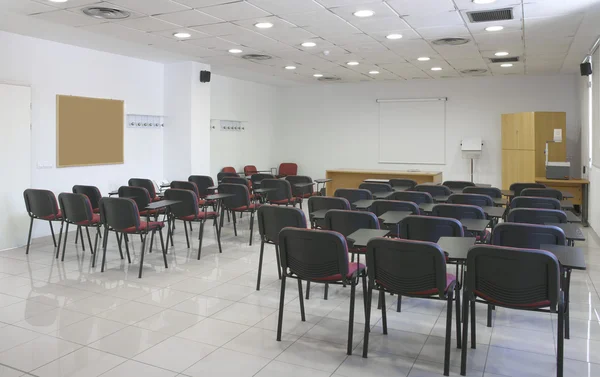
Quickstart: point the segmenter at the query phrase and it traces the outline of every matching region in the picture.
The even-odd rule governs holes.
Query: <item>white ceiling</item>
[[[47,0],[0,0],[0,12],[22,18],[23,22],[0,22],[1,29],[98,49],[90,33],[98,33],[114,40],[115,52],[157,61],[191,59],[210,64],[212,72],[268,82],[316,83],[315,73],[338,77],[343,82],[379,80],[430,79],[466,76],[460,70],[480,68],[488,70],[484,75],[573,73],[600,33],[600,0],[497,0],[492,4],[478,5],[469,0],[169,0],[70,0],[64,3],[54,3]],[[514,20],[486,23],[471,23],[466,12],[498,8],[513,8]],[[128,19],[108,22],[83,15],[82,9],[90,4],[127,10],[132,14]],[[509,68],[503,68],[488,61],[497,51],[506,51],[522,60]],[[232,48],[240,48],[245,53],[271,54],[272,59],[258,63],[246,60],[227,51]],[[468,44],[457,46],[436,46],[430,41],[444,37],[463,37],[471,40]],[[374,16],[367,18],[354,17],[353,12],[365,9],[375,11]],[[172,36],[178,30],[191,34],[191,38],[181,42]],[[496,33],[483,30],[490,25],[503,25],[505,29]],[[258,22],[270,22],[275,26],[267,30],[253,27]],[[54,27],[68,28],[69,37],[50,31]],[[129,41],[140,48],[123,49],[117,42]],[[391,41],[385,38],[390,33],[401,33],[403,38]],[[307,41],[315,42],[317,47],[305,48],[300,45]],[[428,56],[432,60],[424,62],[416,61],[419,56]],[[347,61],[359,61],[357,66],[346,66]],[[292,71],[283,68],[292,64],[298,68]],[[110,51],[112,43],[100,48]],[[431,67],[441,67],[442,71],[431,71]],[[380,71],[379,75],[369,75],[372,70]],[[25,30],[24,24],[35,26]]]

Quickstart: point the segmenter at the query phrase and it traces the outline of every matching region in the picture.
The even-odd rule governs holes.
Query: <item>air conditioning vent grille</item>
[[[322,77],[318,78],[318,81],[328,82],[332,82],[339,81],[342,79],[338,77],[324,76],[326,77]]]
[[[487,69],[483,69],[479,68],[480,69],[466,69],[459,71],[463,74],[473,74],[471,75],[483,74],[487,72]]]
[[[87,7],[82,10],[85,15],[96,18],[101,19],[113,20],[124,19],[130,17],[130,13],[126,11],[114,8],[100,7],[95,7]]]
[[[487,22],[507,20],[513,20],[513,12],[512,8],[506,8],[504,9],[498,9],[492,10],[471,12],[467,12],[468,17],[472,23]]]
[[[519,62],[519,57],[507,57],[503,58],[490,58],[491,63],[506,63]]]
[[[242,55],[242,58],[247,60],[262,61],[272,59],[272,57],[268,55],[260,54],[244,54],[246,55]]]
[[[467,43],[471,40],[464,38],[459,38],[451,37],[449,38],[443,38],[435,40],[432,41],[433,44],[438,45],[446,45],[451,46],[462,45]]]

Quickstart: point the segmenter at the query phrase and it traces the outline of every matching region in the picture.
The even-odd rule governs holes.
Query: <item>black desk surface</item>
[[[378,179],[372,178],[370,179],[366,179],[362,182],[371,183],[389,183],[389,179]]]
[[[411,189],[413,187],[411,186],[394,186],[392,187],[394,191],[406,191]]]
[[[235,196],[235,194],[221,193],[217,194],[213,194],[206,196],[206,199],[209,200],[217,200],[230,197]]]
[[[436,204],[437,203],[421,203],[420,205],[419,203],[419,207],[423,212],[430,213],[431,213],[433,208]]]
[[[252,191],[255,193],[267,193],[272,191],[276,191],[278,189],[276,188],[259,188]]]
[[[438,244],[443,251],[447,254],[450,260],[459,260],[463,261],[466,260],[468,252],[471,247],[475,245],[476,239],[475,237],[442,237],[438,240]]]
[[[564,209],[572,209],[574,208],[574,204],[569,200],[565,200],[561,201],[561,208]]]
[[[161,200],[159,201],[153,202],[146,206],[145,209],[150,210],[159,209],[167,207],[174,204],[180,203],[182,201],[174,200]]]
[[[505,205],[507,204],[507,200],[504,198],[492,198],[494,202],[494,205]]]
[[[494,218],[501,218],[504,214],[506,209],[502,207],[486,206],[482,207],[481,207],[486,215],[487,215]]]
[[[361,247],[365,247],[370,239],[379,237],[383,237],[389,234],[389,230],[371,229],[359,229],[346,237],[348,240],[353,242],[354,246]]]
[[[385,199],[392,195],[395,192],[393,191],[389,192],[377,192],[372,194],[373,198],[376,199]]]
[[[293,185],[296,187],[307,187],[312,186],[316,183],[312,182],[307,182],[303,183],[299,183]]]
[[[367,209],[373,205],[374,200],[366,199],[362,199],[352,203],[356,208],[361,209]]]
[[[567,199],[574,198],[574,195],[572,193],[565,191],[563,191],[562,194],[564,199]]]
[[[384,224],[397,224],[401,222],[404,218],[412,214],[414,214],[410,211],[389,211],[379,216],[379,219],[383,220]]]
[[[310,213],[309,216],[312,219],[323,219],[325,218],[325,214],[330,210],[328,209],[322,209]]]
[[[582,222],[581,219],[572,212],[570,211],[564,211],[567,216],[567,221],[570,223],[580,223]]]
[[[118,190],[113,190],[115,191],[110,191],[108,194],[109,196],[118,195]]]
[[[206,190],[214,190],[218,189],[218,186],[211,186],[206,188],[208,189]]]
[[[512,197],[516,196],[515,195],[514,191],[510,190],[501,190],[502,195]],[[567,199],[572,198],[574,198],[573,194],[569,192],[565,191],[562,191],[563,198]]]
[[[481,233],[484,232],[487,227],[491,221],[492,220],[486,219],[463,219],[459,220],[465,229],[469,231]]]
[[[577,241],[585,241],[585,237],[579,225],[572,223],[547,223],[544,225],[550,225],[555,226],[561,228],[564,232],[567,239]]]
[[[333,180],[331,179],[315,179],[314,182],[317,183],[325,183],[330,182]]]
[[[510,190],[501,190],[502,195],[510,197],[514,197],[515,195],[514,191]]]
[[[562,265],[569,268],[581,270],[586,270],[585,252],[584,248],[556,245],[544,244],[540,245],[540,249],[548,251],[555,255],[561,264]]]

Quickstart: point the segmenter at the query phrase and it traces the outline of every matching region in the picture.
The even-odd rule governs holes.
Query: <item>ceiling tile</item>
[[[160,35],[169,39],[176,41],[187,41],[192,39],[205,38],[209,35],[190,29],[182,28],[175,28],[168,30],[164,30],[153,32],[153,34]],[[188,33],[192,36],[189,38],[183,39],[175,38],[174,34],[179,32],[183,32]]]
[[[29,0],[20,0],[18,1],[12,1],[6,4],[2,4],[4,10],[15,13],[20,14],[27,15],[44,12],[54,11],[57,9],[49,5]]]
[[[286,29],[298,27],[296,25],[286,20],[276,16],[263,16],[265,17],[252,18],[231,22],[237,25],[254,31],[261,34],[270,35],[275,34],[282,29]],[[256,28],[254,25],[260,22],[266,22],[274,24],[272,28],[264,29]]]
[[[396,63],[392,64],[383,64],[379,66],[389,71],[406,79],[419,78],[429,78],[429,75],[422,70],[409,63]]]
[[[460,15],[460,13],[456,11],[450,11],[442,13],[434,13],[421,16],[417,15],[414,16],[410,15],[402,18],[412,27],[416,29],[422,28],[435,27],[457,25],[464,25],[464,22]]]
[[[193,45],[209,49],[217,49],[220,51],[227,51],[233,48],[241,48],[238,44],[223,38],[213,37],[209,37],[205,38],[193,39],[185,42]],[[242,51],[245,53],[249,53],[248,48],[246,48],[246,51]]]
[[[264,10],[273,14],[280,15],[294,13],[298,13],[316,11],[323,8],[311,0],[246,0],[250,3]]]
[[[480,11],[492,9],[496,9],[507,8],[520,5],[522,0],[496,0],[495,2],[488,4],[476,4],[471,1],[473,0],[453,0],[459,10],[476,11]]]
[[[553,16],[571,14],[579,12],[586,12],[593,4],[598,2],[595,0],[546,0],[542,1],[528,2],[523,5],[524,18]]]
[[[396,16],[387,17],[376,19],[358,19],[351,21],[351,24],[366,33],[380,32],[384,32],[388,34],[399,31],[406,30],[411,30],[410,26],[402,19]]]
[[[196,8],[200,8],[229,3],[235,2],[236,0],[177,0],[175,1],[189,7]],[[237,0],[238,1],[243,1],[241,0]]]
[[[481,58],[473,58],[471,59],[447,59],[447,63],[455,69],[459,71],[465,69],[487,69],[487,63]]]
[[[401,40],[401,43],[387,43],[386,46],[399,55],[405,57],[409,57],[416,58],[420,56],[428,56],[437,55],[428,42],[422,39],[414,39],[410,40]]]
[[[223,22],[221,23],[192,27],[192,29],[214,36],[220,36],[233,35],[241,33],[248,32],[246,30],[232,23],[228,22]]]
[[[101,2],[101,0],[73,0],[66,2],[60,3],[56,3],[50,2],[46,0],[33,0],[41,4],[48,5],[49,5],[55,8],[59,8],[63,9],[75,7],[84,6]]]
[[[151,15],[181,11],[189,9],[189,7],[183,5],[170,0],[145,0],[141,1],[137,0],[110,0],[110,2],[116,5],[125,7],[140,13]]]
[[[363,0],[363,2],[349,5],[330,8],[330,11],[351,22],[351,23],[381,19],[392,17],[399,18],[393,10],[382,2],[377,2],[377,3],[365,1]],[[356,17],[353,13],[360,10],[370,10],[374,12],[373,16],[364,18]]]
[[[91,4],[95,7],[115,8],[126,11],[129,13],[128,19],[138,18],[147,16],[145,14],[137,12],[128,8],[122,7],[109,2],[104,1],[102,2]],[[83,16],[87,18],[93,19],[93,17],[88,16],[84,14],[83,10],[89,7],[89,5],[82,5],[84,6],[71,7],[67,8],[67,11]],[[109,20],[104,20],[100,19],[100,21],[106,22]]]
[[[138,43],[146,45],[153,44],[156,42],[164,39],[163,37],[131,29],[116,23],[101,23],[103,24],[98,24],[80,27],[80,29],[102,34],[117,38],[122,40],[126,40],[134,43]]]
[[[468,44],[461,45],[455,46],[443,46],[433,45],[432,48],[438,52],[441,56],[447,59],[451,59],[453,58],[457,59],[464,58],[473,58],[481,56],[476,45],[472,43]]]
[[[271,14],[246,2],[234,2],[236,3],[231,3],[202,8],[202,11],[214,17],[229,21],[241,20],[268,16]]]
[[[415,16],[424,16],[437,13],[449,12],[455,10],[452,0],[417,0],[419,1],[411,0],[388,0],[389,5],[402,16],[408,15]]]
[[[449,37],[470,37],[470,33],[468,29],[463,25],[452,25],[450,26],[424,28],[415,29],[423,38],[428,39],[433,39]]]
[[[143,17],[141,18],[127,19],[122,21],[114,22],[119,25],[146,32],[168,30],[172,29],[178,26],[152,17]]]
[[[526,38],[534,36],[544,37],[545,36],[574,36],[577,32],[580,25],[584,17],[583,13],[570,14],[572,15],[550,17],[530,18],[526,18],[524,24],[525,25],[524,29]]]
[[[212,24],[222,22],[223,20],[209,15],[200,11],[196,10],[187,10],[185,11],[177,12],[160,15],[155,16],[156,18],[179,25],[184,27],[199,26],[208,24]]]
[[[57,23],[64,25],[77,27],[80,26],[90,25],[102,23],[107,21],[90,17],[80,14],[68,11],[69,10],[56,10],[54,11],[41,13],[30,16],[36,19]]]
[[[381,31],[367,33],[372,37],[377,40],[387,45],[399,45],[407,40],[414,39],[423,39],[416,31],[412,29],[400,30],[392,30],[394,29],[383,32]],[[402,35],[402,38],[393,40],[387,39],[388,34],[398,34]]]

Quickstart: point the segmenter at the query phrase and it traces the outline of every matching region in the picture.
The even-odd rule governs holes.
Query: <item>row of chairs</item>
[[[298,168],[297,164],[293,163],[280,163],[278,170],[278,178],[297,175]],[[246,177],[249,177],[255,174],[260,173],[255,165],[247,165],[243,167],[243,172]],[[221,169],[221,173],[232,173],[237,175],[237,172],[235,168],[230,166],[228,166]]]

